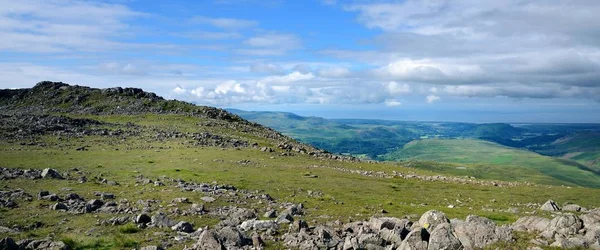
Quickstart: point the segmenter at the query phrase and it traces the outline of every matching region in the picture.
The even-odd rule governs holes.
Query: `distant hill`
[[[471,175],[480,178],[488,178],[506,180],[534,180],[539,183],[556,184],[565,184],[569,183],[600,188],[600,172],[595,172],[580,164],[574,162],[541,155],[534,152],[506,147],[501,145],[486,141],[467,139],[428,139],[413,141],[405,145],[403,149],[392,152],[383,157],[385,159],[407,161],[413,160],[432,161],[442,163],[454,163],[446,168],[436,169],[455,174]],[[423,165],[422,168],[432,170],[429,166]]]

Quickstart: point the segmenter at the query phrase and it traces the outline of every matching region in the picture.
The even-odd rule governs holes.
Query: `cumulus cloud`
[[[440,100],[440,97],[436,95],[429,95],[427,96],[426,97],[426,102],[431,104],[432,103],[436,101]]]

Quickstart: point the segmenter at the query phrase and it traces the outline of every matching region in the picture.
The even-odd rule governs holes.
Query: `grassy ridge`
[[[388,160],[420,160],[453,163],[448,165],[446,172],[454,174],[467,174],[482,178],[488,178],[506,180],[529,180],[541,183],[559,185],[566,184],[600,188],[600,175],[588,171],[582,170],[583,166],[575,163],[541,155],[535,153],[502,146],[494,143],[478,140],[467,139],[461,140],[450,140],[430,139],[410,142],[401,150],[385,155]]]

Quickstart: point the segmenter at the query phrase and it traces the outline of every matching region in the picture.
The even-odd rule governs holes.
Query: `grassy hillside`
[[[531,180],[539,183],[554,184],[572,184],[600,188],[600,175],[590,171],[578,163],[540,155],[533,152],[506,147],[487,141],[467,139],[430,139],[428,140],[419,140],[408,143],[402,149],[389,154],[384,157],[389,160],[419,160],[449,163],[446,168],[436,169],[449,173],[461,175],[470,175],[480,178],[489,178],[505,180]],[[421,168],[430,168],[425,166]]]
[[[129,217],[143,212],[153,215],[161,213],[174,220],[190,222],[194,228],[216,228],[239,209],[249,209],[259,216],[272,209],[281,211],[293,204],[303,203],[303,215],[293,217],[305,221],[312,226],[337,221],[355,221],[383,215],[416,219],[425,211],[435,209],[445,212],[450,218],[464,218],[469,214],[485,216],[500,224],[510,223],[537,210],[540,204],[549,199],[592,207],[600,206],[600,189],[574,188],[479,180],[441,176],[437,173],[391,163],[365,163],[324,153],[309,146],[298,143],[276,132],[218,109],[156,99],[144,105],[143,97],[126,94],[111,94],[81,103],[76,101],[78,92],[88,96],[103,91],[51,83],[36,86],[36,90],[0,91],[0,167],[1,193],[16,202],[17,207],[0,207],[0,238],[9,236],[17,239],[44,239],[48,237],[65,242],[73,249],[130,249],[150,245],[165,245],[172,249],[181,249],[196,242],[198,236],[179,233],[169,228],[135,226]],[[42,189],[63,197],[75,192],[87,202],[100,199],[113,204],[102,211],[75,213],[50,209],[58,203],[37,196]],[[282,242],[287,226],[265,235],[267,249],[286,249]],[[65,179],[37,178],[22,178],[17,175],[30,174],[45,168],[55,168]],[[109,100],[133,104],[119,109],[97,109],[99,104],[109,104]],[[64,97],[46,101],[39,95]],[[529,238],[522,238],[518,244],[528,245]],[[191,192],[185,185],[202,187]],[[177,202],[180,197],[188,198],[189,202]],[[110,193],[115,198],[103,198]],[[124,225],[117,222],[124,217]],[[202,211],[195,210],[200,203]]]

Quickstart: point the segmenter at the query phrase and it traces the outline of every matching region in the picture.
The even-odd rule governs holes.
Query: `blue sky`
[[[335,118],[365,118],[486,122],[600,122],[600,16],[600,1],[537,0],[531,1],[509,0],[408,0],[404,1],[352,0],[345,1],[323,0],[290,1],[270,0],[145,1],[137,0],[89,1],[62,0],[0,0],[0,88],[25,88],[45,79],[95,87],[138,87],[172,99],[179,99],[204,105],[251,110],[279,110]]]

